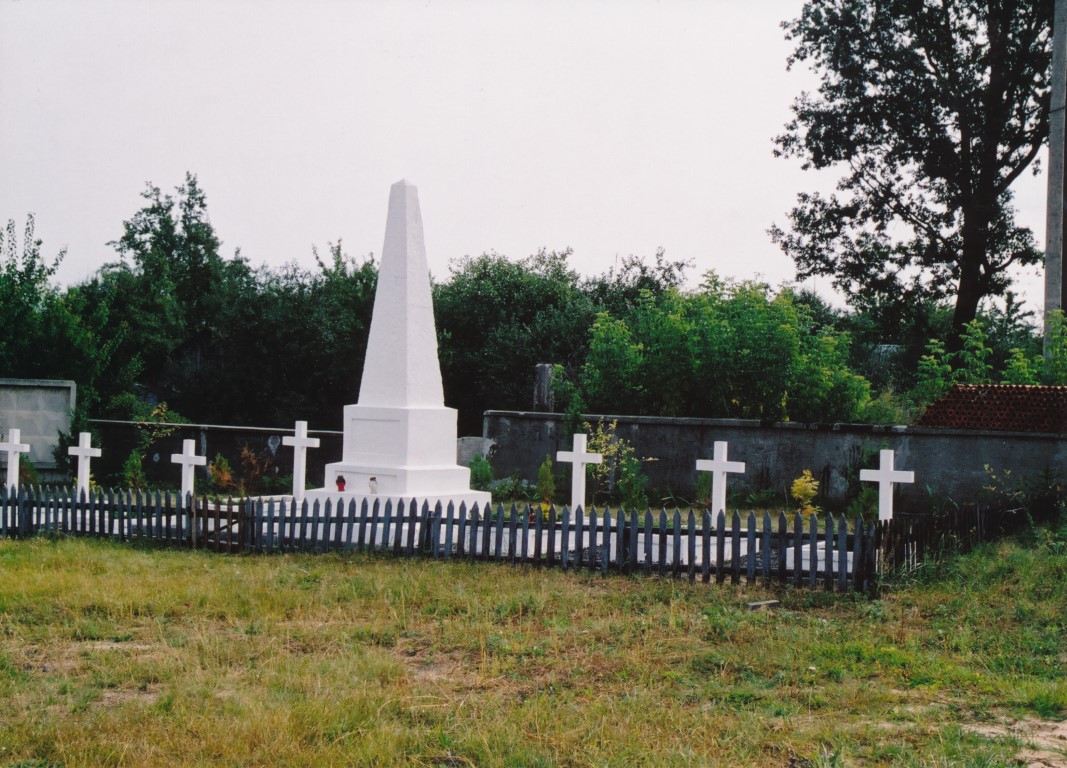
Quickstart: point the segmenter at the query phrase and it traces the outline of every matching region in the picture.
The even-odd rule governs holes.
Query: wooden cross
[[[76,498],[88,497],[90,476],[90,464],[91,458],[102,456],[101,448],[91,448],[91,433],[82,431],[79,436],[79,443],[77,447],[68,447],[68,454],[77,457],[78,461]]]
[[[191,439],[184,439],[183,444],[183,452],[179,454],[171,454],[171,463],[182,464],[181,493],[181,505],[184,506],[187,498],[191,497],[194,492],[194,467],[207,465],[206,456],[195,455],[195,442]]]
[[[716,513],[721,511],[725,512],[726,496],[727,473],[744,473],[746,466],[744,462],[727,461],[728,443],[724,441],[715,441],[712,460],[697,460],[695,468],[699,471],[707,471],[712,473],[712,512]]]
[[[557,451],[557,461],[573,464],[572,471],[571,506],[572,510],[585,505],[586,479],[585,466],[589,464],[601,464],[603,454],[587,452],[587,434],[574,434],[573,439],[573,451]]]
[[[12,428],[8,431],[8,441],[0,444],[0,453],[7,453],[6,487],[13,492],[18,485],[20,454],[30,452],[30,445],[20,442],[21,434],[20,429]]]
[[[915,475],[913,471],[902,471],[894,469],[894,451],[890,449],[881,449],[880,454],[879,470],[861,469],[860,474],[860,481],[879,482],[879,520],[891,520],[893,516],[893,487],[895,483],[915,483]]]
[[[306,461],[306,449],[319,447],[321,439],[308,437],[306,421],[296,421],[294,436],[284,436],[282,439],[283,445],[294,447],[293,483],[293,497],[298,504],[303,500],[305,489]]]

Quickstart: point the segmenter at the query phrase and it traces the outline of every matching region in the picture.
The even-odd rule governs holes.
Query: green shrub
[[[221,453],[217,453],[215,458],[208,467],[211,489],[218,493],[224,493],[234,489],[235,485],[231,467],[226,459]]]
[[[491,464],[485,457],[480,454],[476,454],[470,461],[469,466],[471,473],[471,477],[470,481],[472,489],[483,491],[489,491],[493,481],[493,474]]]
[[[144,490],[147,486],[147,479],[143,467],[143,456],[136,448],[128,456],[124,462],[121,473],[123,483],[126,488],[137,490]]]
[[[35,465],[27,458],[22,458],[19,464],[19,476],[18,481],[21,486],[35,486],[40,484],[40,477]]]
[[[551,456],[546,456],[538,470],[535,494],[537,499],[544,505],[552,505],[556,491],[556,486]]]
[[[883,390],[877,397],[868,401],[864,406],[861,413],[861,419],[864,423],[888,425],[910,424],[913,418],[911,405],[891,389]]]
[[[698,472],[694,487],[694,491],[696,498],[696,503],[698,506],[709,507],[711,503],[712,482],[713,478],[712,473],[708,472]]]
[[[804,469],[801,476],[795,479],[792,483],[790,491],[791,496],[797,503],[800,514],[807,516],[818,512],[820,508],[812,503],[818,494],[820,483],[814,478],[810,469]]]
[[[532,500],[535,496],[535,487],[523,479],[516,472],[508,477],[492,481],[488,489],[492,495],[493,502],[518,501],[525,501]]]
[[[879,492],[876,484],[864,483],[860,485],[858,495],[849,501],[846,512],[849,519],[860,517],[866,520],[878,519],[878,506]]]
[[[646,507],[648,503],[647,489],[648,481],[641,464],[655,459],[638,457],[632,443],[617,435],[617,420],[606,424],[602,418],[594,429],[587,423],[584,428],[589,435],[588,444],[589,451],[602,454],[602,463],[586,467],[591,472],[593,481],[593,503],[615,497],[622,505],[630,507]]]

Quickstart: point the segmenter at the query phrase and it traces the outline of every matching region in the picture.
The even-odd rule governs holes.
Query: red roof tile
[[[918,426],[980,430],[1059,433],[1067,433],[1067,386],[977,385],[955,385],[946,395],[931,404],[918,422]]]

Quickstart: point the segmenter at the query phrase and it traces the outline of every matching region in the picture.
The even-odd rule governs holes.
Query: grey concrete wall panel
[[[931,493],[960,502],[975,500],[989,480],[986,465],[999,474],[1010,468],[1013,477],[1037,481],[1045,475],[1067,480],[1067,434],[1037,434],[849,424],[820,425],[733,420],[615,416],[603,416],[606,421],[618,420],[618,434],[633,443],[639,456],[657,459],[644,465],[652,487],[682,496],[691,496],[697,476],[695,461],[710,457],[714,440],[728,441],[730,458],[747,463],[745,475],[730,475],[730,493],[771,489],[784,495],[795,478],[808,468],[821,481],[824,501],[839,505],[847,499],[850,478],[856,478],[864,455],[871,457],[868,466],[877,467],[877,450],[887,447],[896,451],[896,468],[916,472],[916,484],[898,486],[897,499],[913,503],[925,502]],[[489,411],[484,416],[483,435],[496,443],[494,466],[497,477],[516,472],[532,482],[543,458],[569,446],[560,414]],[[587,416],[593,425],[601,416]]]

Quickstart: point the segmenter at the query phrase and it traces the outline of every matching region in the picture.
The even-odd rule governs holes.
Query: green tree
[[[488,408],[524,409],[530,406],[534,368],[539,363],[560,364],[572,372],[580,367],[594,313],[590,300],[580,291],[579,276],[567,264],[571,251],[558,252],[543,251],[517,263],[495,253],[453,261],[450,280],[433,286],[434,302],[446,402],[459,410],[461,434],[480,434],[482,414]]]
[[[343,405],[357,401],[378,272],[373,257],[357,259],[344,254],[342,242],[330,243],[324,258],[313,248],[317,270],[307,271],[291,264],[276,270],[256,269],[247,287],[228,281],[240,297],[227,304],[220,326],[221,367],[216,398],[231,418],[240,418],[242,423],[284,425],[301,418],[320,428],[339,428]]]
[[[618,265],[609,269],[606,273],[583,281],[582,290],[598,309],[617,317],[623,316],[650,297],[657,301],[673,290],[679,290],[684,286],[686,271],[692,267],[692,262],[683,260],[671,261],[666,256],[665,249],[659,248],[651,263],[641,256],[631,255],[623,258]]]
[[[646,394],[641,384],[641,380],[645,372],[644,344],[634,338],[626,322],[602,312],[598,314],[590,332],[589,350],[580,378],[584,401],[588,402],[597,412],[624,413],[648,413]]]
[[[983,325],[978,319],[965,325],[961,340],[961,348],[955,352],[948,350],[940,339],[930,339],[926,353],[919,362],[916,385],[912,394],[914,400],[921,409],[945,394],[956,384],[976,385],[993,383],[994,369],[989,361],[992,354]],[[1021,369],[1016,361],[1011,367],[1013,377],[1021,374]]]
[[[767,285],[749,282],[733,283],[709,274],[698,292],[671,290],[658,299],[647,293],[622,319],[600,312],[591,330],[589,352],[579,378],[581,398],[593,413],[626,413],[651,415],[820,420],[848,420],[856,418],[869,393],[866,382],[847,368],[848,336],[815,322],[805,305],[795,305],[791,291],[772,293]]]
[[[802,193],[789,215],[790,229],[772,228],[772,237],[796,263],[799,276],[828,275],[848,295],[894,295],[911,302],[927,297],[954,296],[953,328],[956,335],[976,317],[982,297],[1002,294],[1009,284],[1008,267],[1041,260],[1030,231],[1015,224],[1011,185],[1036,159],[1048,130],[1052,0],[807,0],[799,18],[783,25],[796,46],[788,65],[807,64],[822,77],[816,94],[803,93],[793,104],[794,117],[777,141],[776,155],[803,159],[805,169],[844,168],[837,194]]]
[[[115,333],[123,347],[123,359],[142,361],[137,377],[139,381],[190,413],[211,406],[212,375],[221,367],[219,332],[234,292],[228,289],[227,281],[244,280],[250,271],[238,252],[230,262],[220,256],[220,243],[208,218],[206,197],[194,174],[187,173],[184,183],[176,189],[176,196],[166,195],[149,182],[142,196],[147,203],[123,224],[123,236],[111,243],[121,260],[101,271],[98,285],[89,287],[86,291],[102,294],[117,308]]]
[[[83,423],[84,415],[96,400],[96,387],[115,350],[114,341],[97,332],[107,314],[107,307],[85,304],[59,290],[52,282],[57,269],[65,254],[65,248],[50,262],[41,255],[42,241],[35,235],[35,217],[31,214],[27,216],[20,247],[14,220],[9,220],[5,231],[0,231],[0,329],[0,376],[20,378],[54,378],[74,380],[79,385],[78,412],[74,416],[77,426]]]

